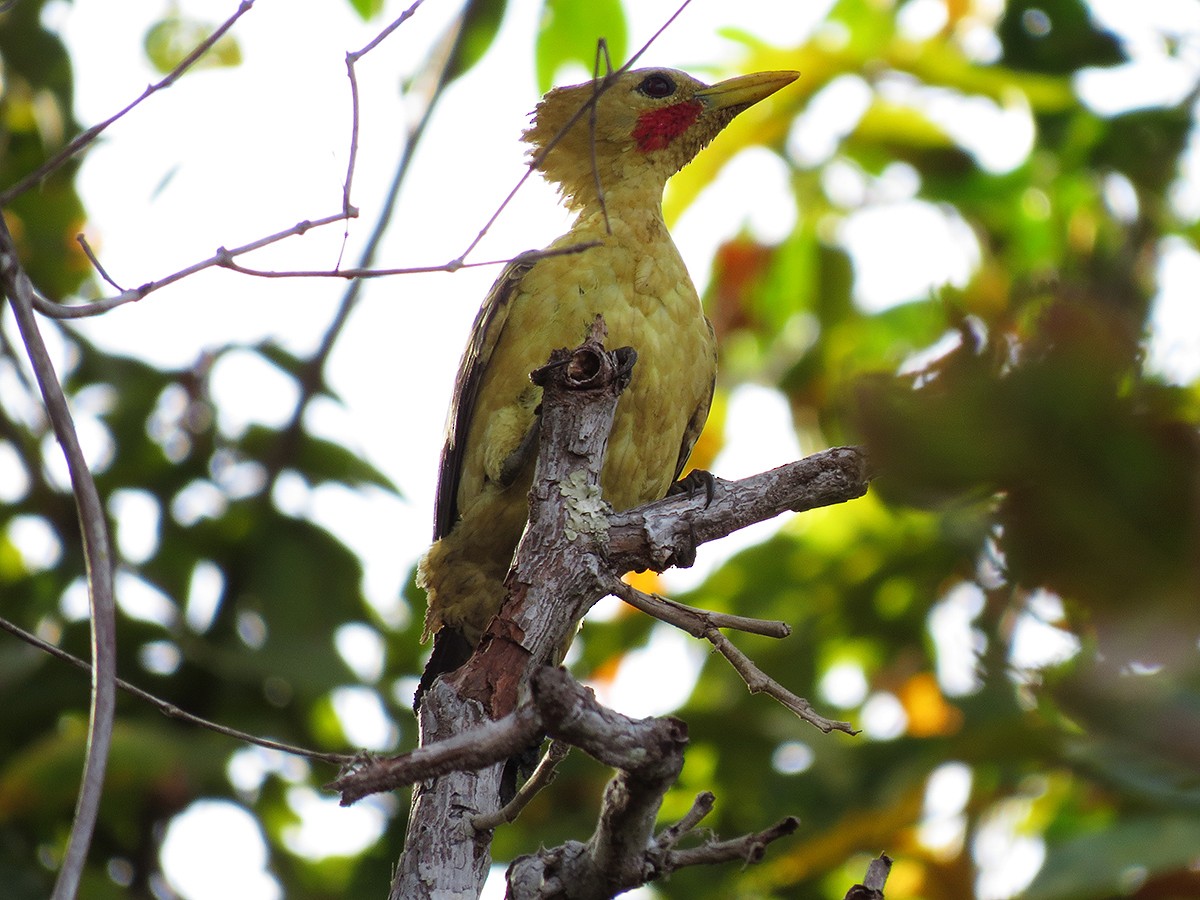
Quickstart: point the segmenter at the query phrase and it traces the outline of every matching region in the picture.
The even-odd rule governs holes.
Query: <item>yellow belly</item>
[[[715,344],[694,288],[660,217],[631,224],[613,219],[613,235],[604,233],[602,222],[581,221],[556,246],[602,239],[605,245],[576,255],[543,258],[525,275],[511,303],[499,338],[486,365],[467,435],[457,499],[461,518],[448,535],[433,545],[420,564],[419,579],[428,592],[427,633],[447,624],[460,628],[474,644],[503,600],[503,582],[525,523],[532,465],[507,487],[499,484],[499,469],[531,427],[540,391],[529,383],[528,373],[546,362],[552,349],[577,346],[585,338],[596,314],[603,315],[608,328],[607,348],[631,346],[639,353],[630,385],[619,400],[601,479],[605,499],[619,511],[663,496],[673,479],[685,432],[698,409],[707,405],[715,369]]]

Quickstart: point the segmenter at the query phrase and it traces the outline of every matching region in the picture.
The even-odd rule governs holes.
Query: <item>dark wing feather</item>
[[[435,508],[434,541],[439,540],[451,531],[458,518],[457,497],[461,476],[464,450],[482,376],[506,322],[510,302],[521,280],[534,264],[518,258],[507,266],[493,285],[474,322],[470,338],[459,366],[449,412],[445,443],[442,451]]]

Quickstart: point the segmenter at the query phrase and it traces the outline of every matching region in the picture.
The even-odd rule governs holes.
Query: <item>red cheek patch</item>
[[[663,149],[669,145],[671,141],[686,131],[693,125],[704,107],[701,102],[694,100],[679,103],[659,109],[644,112],[639,116],[632,135],[639,151],[644,152]]]

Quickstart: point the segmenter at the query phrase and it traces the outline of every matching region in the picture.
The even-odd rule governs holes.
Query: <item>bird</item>
[[[620,71],[588,82],[551,89],[537,105],[522,139],[529,145],[530,164],[554,185],[575,221],[543,254],[515,258],[501,273],[480,308],[458,370],[449,412],[435,504],[434,543],[418,563],[417,581],[428,597],[422,641],[434,636],[434,648],[413,701],[416,707],[437,676],[458,669],[468,658],[505,598],[504,581],[527,518],[541,389],[530,382],[529,372],[545,364],[552,350],[581,344],[599,314],[607,326],[609,347],[630,346],[638,353],[631,383],[619,399],[601,475],[602,496],[617,512],[663,497],[680,476],[707,417],[714,390],[717,355],[713,330],[662,214],[662,196],[667,180],[695,157],[739,113],[794,81],[799,72],[773,71],[740,76],[709,85],[677,69],[653,68]]]

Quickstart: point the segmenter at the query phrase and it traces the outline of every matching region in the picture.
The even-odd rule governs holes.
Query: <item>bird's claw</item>
[[[689,500],[694,497],[699,489],[703,488],[705,496],[705,508],[710,507],[715,495],[715,477],[708,470],[693,469],[685,476],[672,484],[668,490],[667,496],[676,496],[684,493]]]

